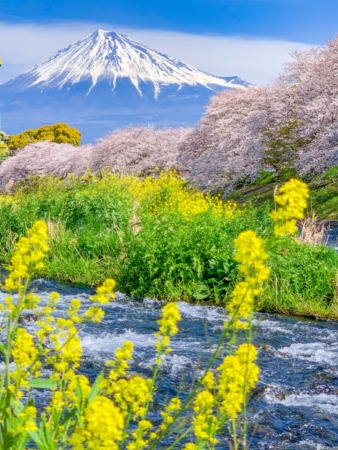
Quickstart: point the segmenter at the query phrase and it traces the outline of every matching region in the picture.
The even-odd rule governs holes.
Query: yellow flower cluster
[[[254,387],[258,380],[259,370],[258,366],[254,362],[257,357],[257,349],[251,344],[241,344],[234,355],[229,355],[225,357],[222,364],[218,367],[219,375],[217,389],[218,400],[221,403],[220,410],[223,414],[231,419],[235,419],[242,409],[246,396],[250,390]]]
[[[259,369],[255,362],[257,355],[256,348],[251,344],[242,344],[237,349],[235,353],[224,357],[223,361],[217,369],[217,375],[215,376],[212,371],[207,371],[201,383],[205,388],[196,395],[193,405],[193,413],[192,427],[196,440],[196,448],[192,442],[186,445],[185,449],[204,448],[206,444],[212,448],[219,441],[216,437],[217,433],[223,428],[225,422],[235,420],[242,411],[245,404],[247,395],[255,386],[258,380]]]
[[[51,379],[62,382],[59,389],[54,390],[50,405],[45,409],[49,416],[50,424],[53,420],[53,411],[63,411],[78,406],[79,402],[79,389],[81,393],[81,403],[84,403],[89,394],[91,389],[89,380],[85,376],[76,374],[76,371],[79,367],[82,354],[81,343],[78,334],[78,326],[89,320],[95,322],[99,321],[103,316],[103,311],[95,305],[90,307],[82,313],[80,311],[81,307],[81,303],[79,299],[75,299],[71,300],[67,313],[68,318],[55,318],[55,314],[59,297],[58,293],[51,293],[48,305],[40,310],[40,320],[36,322],[39,328],[36,332],[39,342],[40,347],[44,349],[45,362],[53,368],[53,372]],[[113,290],[115,286],[114,280],[108,280],[102,286],[97,288],[96,295],[90,299],[94,302],[98,302],[105,303],[114,297]]]
[[[40,376],[40,369],[42,364],[39,358],[39,352],[33,340],[33,336],[24,329],[22,328],[18,328],[15,337],[12,342],[11,355],[15,364],[15,369],[11,374],[11,378],[15,384],[14,384],[9,387],[18,400],[22,397],[22,393],[19,389],[24,386],[28,390],[28,379],[32,376]]]
[[[181,402],[179,398],[175,397],[171,399],[171,400],[165,408],[160,413],[162,417],[162,422],[157,431],[157,433],[152,433],[151,436],[152,439],[156,439],[157,436],[164,432],[167,428],[169,426],[173,423],[173,416],[180,410],[181,406]]]
[[[27,236],[20,239],[16,245],[16,249],[11,259],[10,265],[8,266],[9,274],[4,284],[4,288],[9,291],[22,289],[25,285],[23,283],[28,281],[29,276],[31,276],[34,271],[42,269],[44,265],[42,261],[49,248],[47,243],[48,239],[47,227],[44,221],[37,221],[28,232]]]
[[[118,450],[119,446],[118,444],[123,438],[124,418],[122,413],[114,404],[111,400],[103,396],[97,396],[87,407],[84,413],[82,426],[77,426],[73,434],[69,439],[69,443],[72,444],[74,450],[82,450],[85,448],[89,450]]]
[[[307,206],[307,202],[309,197],[309,189],[306,183],[296,179],[291,179],[284,184],[274,196],[275,202],[280,206],[277,210],[272,212],[271,216],[274,222],[274,231],[276,236],[283,236],[288,234],[292,235],[297,232],[297,219],[301,219],[304,218],[304,212]]]
[[[38,428],[36,424],[36,419],[37,411],[35,407],[33,406],[25,406],[27,407],[23,409],[23,411],[19,413],[18,417],[20,420],[20,422],[18,426],[17,431],[22,434],[36,431]]]
[[[0,202],[3,204],[8,204],[10,205],[15,203],[16,198],[17,197],[11,194],[7,193],[5,194],[1,194],[0,197]]]
[[[192,220],[196,215],[210,211],[216,218],[231,218],[238,214],[238,208],[236,203],[230,201],[225,203],[218,197],[213,197],[191,189],[187,188],[187,183],[174,171],[169,172],[162,172],[158,178],[151,177],[147,177],[143,179],[130,179],[130,188],[135,200],[141,203],[146,203],[149,210],[154,212],[163,211],[180,214],[184,220]]]
[[[145,439],[145,436],[148,432],[152,426],[152,422],[143,419],[138,422],[138,426],[137,428],[132,434],[134,441],[128,443],[127,446],[127,450],[143,450],[148,444],[149,440]]]
[[[93,307],[89,307],[85,313],[85,318],[89,320],[94,323],[100,323],[103,319],[105,315],[104,311],[99,307],[95,306],[91,306]]]
[[[253,231],[249,230],[241,233],[236,239],[234,243],[236,252],[234,258],[239,263],[238,270],[244,276],[244,280],[237,283],[231,295],[229,304],[227,305],[229,313],[236,326],[245,328],[247,324],[245,321],[249,320],[253,311],[253,306],[254,299],[262,290],[261,284],[269,277],[270,269],[264,264],[268,256],[264,249],[264,241]]]
[[[96,290],[96,294],[93,296],[89,297],[91,301],[102,304],[107,304],[112,300],[115,298],[115,292],[114,292],[116,285],[116,283],[114,279],[106,279],[101,286],[99,286]]]
[[[22,328],[18,328],[16,337],[12,342],[12,355],[13,359],[18,369],[25,370],[35,362],[38,355],[38,351],[34,344],[33,340],[33,336],[26,331],[26,330]]]
[[[66,399],[69,400],[70,404],[75,406],[79,400],[77,391],[80,389],[82,399],[87,399],[91,389],[90,383],[87,377],[83,375],[76,374],[70,371],[67,375],[67,379],[68,381],[65,396]]]
[[[152,398],[151,392],[152,380],[145,379],[139,376],[135,376],[128,379],[120,379],[111,384],[111,386],[107,389],[107,393],[112,396],[116,404],[125,414],[132,414],[135,421],[139,417],[143,417],[146,413],[146,407]]]
[[[72,320],[63,318],[57,318],[54,325],[54,332],[49,334],[49,339],[53,345],[53,351],[46,359],[47,364],[53,365],[54,373],[54,378],[62,378],[71,370],[75,370],[79,367],[82,354],[82,350],[80,340],[77,333],[77,328]]]
[[[237,349],[235,353],[226,356],[220,365],[216,370],[216,374],[209,370],[201,381],[201,385],[205,388],[197,394],[193,403],[193,410],[192,427],[196,440],[196,444],[192,443],[187,444],[183,449],[206,448],[213,448],[218,441],[216,436],[223,428],[225,422],[235,420],[245,407],[247,395],[255,386],[258,380],[259,369],[255,362],[257,355],[257,349],[251,344],[242,344]]]
[[[216,418],[213,414],[213,408],[215,401],[214,397],[209,391],[205,390],[198,393],[194,402],[193,410],[195,414],[192,425],[193,430],[196,438],[205,442],[212,445],[216,444],[219,441],[214,437],[216,429]]]
[[[56,312],[56,309],[60,295],[55,292],[51,292],[49,297],[49,301],[48,306],[41,309],[40,314],[40,320],[36,321],[39,328],[36,332],[36,334],[39,340],[40,345],[44,347],[45,340],[53,330],[54,322],[55,324],[55,319],[52,313]],[[49,352],[48,348],[46,348],[45,352]]]
[[[215,380],[214,373],[211,371],[209,371],[205,373],[204,377],[201,382],[204,387],[209,390],[211,390],[215,385]]]
[[[157,339],[156,344],[157,355],[158,354],[156,363],[159,364],[161,361],[161,357],[163,353],[168,353],[171,351],[170,344],[170,338],[178,332],[178,323],[181,319],[179,309],[176,303],[168,303],[163,307],[162,311],[162,315],[161,319],[157,322],[159,326],[159,330],[155,335]]]
[[[112,381],[116,381],[121,377],[125,376],[126,372],[129,367],[128,360],[132,360],[133,344],[131,341],[125,341],[121,347],[116,349],[115,354],[115,360],[111,360],[106,362],[107,366],[111,368],[109,375],[109,379]]]
[[[198,450],[199,448],[196,444],[189,442],[191,443],[187,443],[184,447],[183,450]]]

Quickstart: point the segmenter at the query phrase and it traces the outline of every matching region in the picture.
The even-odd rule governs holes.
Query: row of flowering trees
[[[175,129],[133,128],[115,131],[91,147],[82,147],[84,158],[70,144],[57,145],[47,142],[28,145],[22,153],[4,163],[0,169],[0,189],[11,179],[16,181],[30,173],[50,173],[61,176],[70,173],[83,174],[88,166],[95,174],[107,167],[113,172],[130,173],[148,173],[177,166],[183,175],[204,189],[221,189],[239,180],[253,180],[263,168],[273,168],[279,175],[291,170],[304,174],[317,173],[338,164],[338,36],[324,47],[295,53],[293,62],[286,64],[283,72],[270,87],[242,89],[221,92],[213,97],[200,124],[194,129],[185,128]]]
[[[320,172],[330,166],[338,164],[338,36],[322,48],[315,48],[306,52],[295,52],[293,61],[285,65],[283,72],[270,87],[223,92],[213,97],[200,124],[188,137],[181,146],[179,152],[179,164],[186,170],[188,177],[204,187],[221,187],[238,178],[255,177],[261,168],[270,167],[279,172],[292,168],[303,174]]]
[[[187,128],[157,130],[149,127],[140,127],[122,130],[117,130],[99,141],[95,146],[89,145],[84,145],[80,147],[75,147],[69,144],[58,144],[46,141],[34,143],[27,146],[15,156],[6,160],[0,167],[0,190],[10,186],[14,183],[31,175],[40,176],[50,174],[64,178],[69,172],[79,176],[84,174],[88,168],[94,173],[98,173],[107,168],[112,172],[142,174],[149,174],[174,167],[177,163],[177,155],[179,146],[191,130]]]

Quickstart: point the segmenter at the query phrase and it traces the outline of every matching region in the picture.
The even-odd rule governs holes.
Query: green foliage
[[[1,161],[7,158],[8,156],[8,148],[6,144],[2,142],[0,142],[0,161]]]
[[[152,186],[148,178],[141,180],[134,186],[134,177],[120,177],[116,175],[106,175],[101,178],[87,177],[85,181],[72,176],[64,180],[51,178],[35,179],[21,186],[15,194],[0,196],[0,261],[7,262],[12,252],[14,242],[38,219],[44,219],[48,221],[51,238],[51,252],[41,275],[56,280],[92,285],[97,285],[108,277],[115,277],[122,292],[138,297],[155,297],[169,300],[208,301],[221,302],[228,297],[237,279],[236,264],[233,260],[233,240],[242,230],[253,229],[266,241],[272,268],[272,275],[261,307],[266,310],[307,314],[310,303],[319,315],[337,315],[335,308],[335,275],[338,265],[338,255],[334,250],[323,247],[312,247],[306,244],[300,245],[291,239],[278,239],[273,236],[268,205],[259,207],[245,206],[231,216],[217,215],[211,208],[187,216],[180,208],[172,207],[183,191],[185,197],[180,206],[196,195],[182,182],[178,190],[172,191],[169,182],[154,193],[150,188],[142,193],[140,186]],[[288,309],[283,301],[287,298],[292,299],[292,304]],[[187,211],[191,210],[191,204],[187,204]]]
[[[293,168],[294,163],[297,158],[298,150],[307,143],[307,139],[297,136],[297,131],[302,124],[299,120],[292,120],[287,123],[276,130],[274,129],[270,129],[262,130],[262,141],[264,148],[264,155],[263,162],[276,170],[276,172],[280,174]],[[287,179],[287,174],[283,179]]]
[[[332,166],[323,174],[321,178],[324,180],[329,181],[331,181],[338,180],[338,166]]]
[[[338,266],[337,252],[324,246],[315,246],[307,244],[300,244],[292,239],[283,238],[277,241],[270,241],[269,245],[272,273],[267,287],[264,293],[262,306],[265,311],[278,311],[286,314],[324,315],[331,309],[333,314],[337,315],[336,292],[336,277]]]
[[[270,183],[275,180],[276,176],[276,172],[273,170],[260,170],[256,178],[253,182],[252,184],[259,185],[265,185]]]
[[[279,177],[279,181],[284,182],[290,179],[290,178],[299,177],[295,168],[289,167],[290,168],[286,167],[284,169],[280,171]]]
[[[14,150],[23,148],[29,144],[42,141],[47,141],[59,143],[67,143],[75,146],[79,146],[81,141],[81,134],[76,128],[72,128],[68,125],[64,123],[56,123],[56,124],[44,126],[38,129],[27,130],[19,134],[10,136],[8,145],[10,149]]]

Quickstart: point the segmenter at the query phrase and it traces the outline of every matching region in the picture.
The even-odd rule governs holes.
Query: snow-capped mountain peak
[[[83,142],[91,142],[115,129],[136,126],[178,127],[194,125],[201,117],[205,107],[213,95],[221,91],[252,86],[238,77],[219,77],[210,75],[180,61],[146,47],[121,34],[102,30],[98,31],[59,51],[46,61],[14,79],[0,85],[0,97],[4,112],[3,123],[7,133],[14,134],[30,128],[37,128],[47,123],[66,122],[82,131]]]
[[[142,96],[142,82],[153,85],[154,97],[158,97],[162,86],[175,85],[179,88],[185,85],[192,86],[203,86],[209,89],[214,90],[248,86],[249,84],[235,77],[229,78],[223,78],[210,75],[184,63],[148,48],[132,40],[128,36],[102,30],[97,30],[76,43],[61,50],[46,61],[11,82],[17,81],[16,88],[20,87],[21,91],[32,88],[42,90],[52,88],[60,89],[84,81],[90,81],[89,93],[97,83],[103,80],[108,81],[114,91],[118,79],[128,79]]]

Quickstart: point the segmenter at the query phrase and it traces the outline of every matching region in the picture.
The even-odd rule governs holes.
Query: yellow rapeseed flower
[[[115,296],[114,290],[116,286],[116,283],[114,279],[106,279],[101,286],[99,286],[96,290],[96,294],[92,296],[89,297],[90,300],[97,303],[103,304],[107,304],[116,297]]]
[[[255,297],[261,292],[261,284],[269,277],[270,269],[264,264],[268,256],[264,249],[264,242],[252,229],[239,234],[234,243],[236,252],[234,258],[239,263],[238,270],[244,277],[244,281],[239,281],[234,288],[230,297],[230,301],[227,306],[230,315],[236,327],[247,327],[247,322],[250,318],[253,311]]]
[[[205,441],[210,444],[216,444],[218,439],[214,438],[216,422],[216,418],[213,414],[213,408],[215,401],[214,397],[209,391],[205,390],[198,393],[194,401],[193,408],[195,414],[193,419],[192,426],[195,437],[199,440]]]
[[[130,341],[125,341],[122,346],[116,349],[115,354],[115,360],[110,360],[106,362],[107,366],[111,368],[108,378],[113,382],[119,378],[124,376],[129,366],[128,360],[132,360],[132,355],[134,344]]]
[[[257,349],[251,344],[241,344],[238,348],[234,355],[229,355],[225,357],[222,363],[218,368],[219,374],[217,390],[217,399],[220,403],[220,412],[231,419],[235,419],[242,409],[246,395],[254,387],[258,380],[259,370],[258,366],[254,362],[257,357]]]
[[[140,450],[144,449],[147,445],[149,441],[149,440],[145,439],[145,436],[149,430],[152,426],[151,422],[143,419],[138,422],[138,425],[136,429],[131,435],[134,439],[134,441],[128,443],[127,446],[127,450]]]
[[[162,422],[161,424],[156,431],[150,434],[150,438],[152,439],[156,439],[162,433],[166,431],[167,427],[171,425],[174,419],[174,415],[180,410],[181,406],[181,402],[179,398],[175,397],[171,399],[169,403],[160,413],[162,417]]]
[[[21,421],[18,426],[17,429],[18,432],[24,434],[31,432],[37,431],[38,428],[36,424],[36,419],[37,411],[35,407],[33,406],[26,406],[23,411],[19,413],[18,418],[22,420]]]
[[[146,412],[146,407],[152,398],[151,389],[152,381],[138,376],[134,376],[129,379],[120,379],[114,382],[107,391],[108,394],[112,394],[114,400],[116,404],[123,412],[132,414],[135,420],[139,417],[143,417]]]
[[[102,321],[105,315],[104,311],[100,308],[95,306],[92,306],[87,309],[85,313],[85,318],[89,320],[94,323],[98,323]]]
[[[50,354],[46,359],[47,363],[52,365],[56,373],[64,374],[70,369],[74,370],[79,367],[82,353],[81,343],[77,333],[77,329],[74,322],[71,319],[59,318],[56,321],[56,325],[53,333],[49,334],[49,339],[53,345],[54,353]],[[43,323],[42,327],[45,331],[45,326]],[[43,337],[44,332],[39,336]]]
[[[124,417],[120,410],[114,404],[111,400],[103,396],[97,396],[85,409],[82,426],[77,426],[72,436],[70,437],[69,442],[74,450],[81,450],[85,449],[92,450],[118,450],[118,444],[123,438]]]
[[[228,219],[234,217],[238,212],[237,205],[233,202],[228,202],[224,203],[219,197],[209,195],[187,187],[186,181],[179,176],[175,171],[161,173],[158,178],[148,177],[141,179],[129,177],[129,188],[134,199],[134,204],[142,205],[146,205],[147,209],[155,213],[160,212],[179,214],[184,220],[189,221],[193,220],[197,215],[209,212],[215,217]]]
[[[76,374],[71,370],[67,375],[67,379],[68,381],[67,385],[66,394],[67,398],[76,406],[78,399],[77,392],[78,386],[81,390],[82,398],[86,399],[89,394],[91,390],[90,382],[86,376],[82,375]]]
[[[36,221],[28,232],[26,236],[21,238],[16,245],[15,250],[8,267],[9,273],[4,284],[4,288],[9,291],[22,289],[26,280],[32,275],[35,270],[39,270],[43,268],[43,260],[49,248],[47,243],[48,239],[47,226],[45,222],[41,221]]]
[[[167,303],[162,310],[162,315],[161,319],[157,321],[159,328],[158,332],[155,335],[157,339],[155,346],[157,351],[157,358],[156,362],[158,365],[161,361],[161,357],[163,353],[168,353],[171,351],[170,344],[170,338],[178,332],[178,328],[177,324],[181,319],[179,309],[176,303]]]
[[[277,210],[272,212],[271,216],[274,222],[274,231],[276,236],[283,236],[288,234],[292,235],[297,232],[297,224],[296,220],[304,218],[304,212],[307,206],[307,202],[309,197],[309,189],[306,183],[296,179],[291,179],[283,185],[274,196],[275,202],[279,206]]]
[[[215,378],[213,372],[212,372],[209,370],[205,375],[203,379],[202,383],[204,387],[210,390],[215,386]]]
[[[17,328],[17,334],[12,343],[12,349],[11,353],[16,366],[23,370],[30,366],[35,362],[38,355],[38,351],[35,345],[33,340],[33,336],[26,331],[26,330],[22,328]]]

